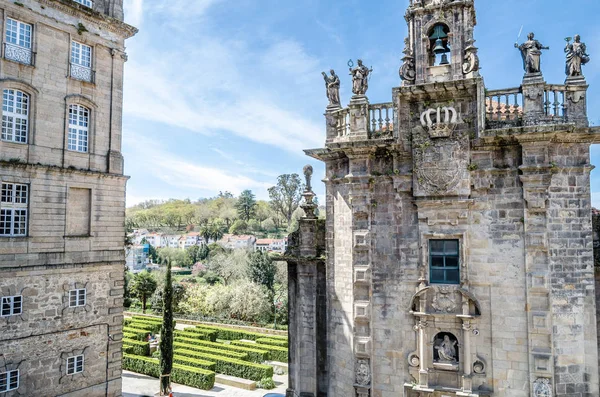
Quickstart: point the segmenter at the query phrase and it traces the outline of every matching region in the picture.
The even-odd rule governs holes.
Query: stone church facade
[[[125,40],[136,33],[136,29],[123,23],[123,0],[22,0],[1,2],[2,56],[0,60],[0,88],[2,92],[2,134],[0,142],[0,177],[1,187],[0,222],[0,396],[121,396],[121,344],[123,303],[125,190],[121,144],[123,90],[123,69],[126,59]]]
[[[540,60],[547,49],[531,33],[523,43],[514,45],[523,57],[524,78],[518,88],[487,90],[480,72],[473,31],[477,21],[474,0],[411,0],[405,16],[409,31],[400,72],[402,86],[392,89],[392,103],[370,104],[366,95],[371,71],[360,62],[351,68],[354,95],[346,109],[339,103],[339,79],[334,71],[324,75],[328,98],[325,148],[305,151],[326,164],[326,221],[314,217],[309,167],[304,170],[309,182],[299,231],[291,236],[287,255],[290,285],[290,384],[287,396],[369,397],[525,396],[544,397],[558,396],[581,397],[599,396],[598,320],[594,268],[592,216],[590,185],[590,144],[600,142],[600,128],[588,126],[586,103],[588,86],[582,72],[590,59],[578,35],[565,45],[567,78],[563,84],[548,84],[543,77]]]

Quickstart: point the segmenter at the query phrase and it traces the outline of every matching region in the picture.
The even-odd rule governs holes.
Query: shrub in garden
[[[223,356],[240,360],[247,361],[249,360],[248,354],[246,353],[232,351],[214,348],[206,346],[195,345],[189,344],[184,343],[174,342],[174,348],[177,349],[197,352]]]
[[[270,355],[268,351],[255,348],[250,348],[242,346],[229,345],[225,344],[194,339],[178,337],[176,336],[174,340],[175,342],[209,347],[224,350],[230,351],[248,353],[248,359],[253,362],[260,363],[270,359]]]
[[[137,355],[142,356],[149,356],[150,352],[149,342],[144,342],[137,340],[123,338],[123,352],[125,353]],[[126,352],[125,346],[127,346],[127,350]]]
[[[273,367],[266,365],[245,361],[214,355],[190,351],[176,349],[175,352],[175,356],[186,356],[214,362],[216,365],[216,372],[231,376],[239,377],[245,379],[257,381],[267,377],[272,379],[273,373]]]
[[[257,382],[257,387],[260,388],[270,390],[275,388],[276,386],[272,378],[264,378]]]
[[[245,339],[254,341],[261,338],[268,338],[274,340],[279,340],[287,342],[288,340],[286,336],[273,335],[269,335],[261,333],[252,332],[243,330],[217,326],[201,324],[197,324],[196,327],[198,329],[205,330],[212,330],[217,332],[217,339],[226,340],[236,340]]]
[[[215,377],[215,373],[204,369],[186,366],[178,364],[174,364],[171,374],[171,378],[172,382],[181,384],[205,390],[210,390],[214,387]],[[160,373],[160,367],[158,359],[137,356],[124,353],[122,362],[123,364],[123,369],[138,373],[144,374],[158,378]]]
[[[151,333],[152,332],[146,330],[127,327],[123,327],[123,332],[129,334],[127,335],[128,339],[132,339],[142,341],[147,341],[148,337]]]
[[[248,342],[236,341],[232,341],[231,344],[237,346],[241,346],[250,348],[254,348],[268,351],[270,354],[270,359],[274,361],[283,362],[288,362],[288,347],[285,348],[277,346],[264,345],[256,343]]]
[[[156,322],[144,321],[136,319],[125,319],[124,324],[126,327],[144,330],[148,330],[154,334],[160,333],[161,324]]]
[[[257,343],[265,345],[269,345],[281,347],[288,347],[288,341],[286,340],[280,340],[269,338],[260,338],[256,339]]]
[[[191,357],[180,355],[175,354],[173,358],[173,363],[175,363],[192,367],[200,368],[212,371],[214,372],[216,366],[215,362],[210,361],[195,357]]]

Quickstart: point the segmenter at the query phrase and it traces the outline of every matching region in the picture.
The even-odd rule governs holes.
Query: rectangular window
[[[67,360],[67,375],[71,375],[83,372],[84,366],[84,357],[83,355],[79,355],[77,356],[69,357]]]
[[[86,302],[86,289],[76,289],[74,290],[70,290],[69,295],[69,305],[70,307],[74,307],[85,306]]]
[[[6,236],[10,237],[17,236],[26,236],[27,232],[28,194],[28,185],[9,183],[1,183],[1,190],[0,213],[0,236]]]
[[[12,60],[24,64],[31,65],[33,60],[32,53],[32,37],[33,25],[25,23],[7,17],[6,23],[4,55],[6,59]]]
[[[10,89],[3,89],[2,116],[2,125],[1,140],[10,141],[20,143],[27,143],[28,127],[29,99],[28,95],[21,91]]]
[[[2,393],[18,389],[19,385],[19,369],[11,371],[0,373],[0,393]]]
[[[459,240],[429,240],[430,282],[434,284],[460,284],[460,269]]]
[[[22,296],[9,296],[7,297],[2,297],[1,300],[0,317],[5,317],[9,316],[18,315],[22,313],[22,300],[23,302]]]
[[[87,7],[89,7],[91,8],[93,4],[92,1],[93,0],[74,0],[74,1]]]
[[[69,105],[69,123],[68,146],[69,150],[87,153],[88,150],[89,113],[90,114],[89,110],[85,107],[78,105]]]
[[[93,78],[92,65],[92,47],[72,40],[71,53],[71,69],[70,74],[73,78],[84,81],[92,82]]]

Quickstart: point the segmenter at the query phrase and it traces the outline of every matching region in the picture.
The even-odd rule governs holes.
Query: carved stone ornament
[[[428,109],[423,112],[420,117],[421,125],[429,130],[431,138],[449,137],[458,123],[458,113],[454,107],[439,107],[436,109]],[[433,120],[435,117],[435,123]]]
[[[528,99],[532,100],[536,100],[541,96],[542,96],[544,92],[544,88],[541,86],[537,86],[533,87],[528,87],[524,90],[524,94]]]
[[[408,364],[412,367],[419,367],[420,363],[420,359],[418,355],[415,353],[411,353],[408,357]]]
[[[477,47],[474,46],[474,40],[469,40],[468,45],[465,50],[465,54],[463,64],[463,73],[468,74],[479,70],[479,58],[477,54]]]
[[[546,378],[539,378],[534,382],[533,387],[533,389],[534,397],[552,397],[552,389],[550,383],[550,379]]]
[[[481,361],[477,360],[473,365],[473,372],[476,374],[484,374],[485,372],[485,364]]]
[[[405,47],[403,52],[405,55],[402,59],[403,63],[399,71],[399,75],[402,80],[411,83],[415,81],[416,77],[416,71],[415,60],[412,49],[410,46],[409,38],[405,38]]]
[[[448,363],[453,363],[458,361],[457,346],[458,342],[454,336],[452,339],[448,333],[441,338],[435,340],[434,349],[438,352],[438,357],[437,362]]]
[[[366,386],[370,385],[371,379],[371,375],[370,368],[368,360],[358,360],[356,368],[356,384],[362,386]]]
[[[456,303],[453,298],[454,292],[451,287],[439,287],[434,297],[432,302],[432,306],[436,311],[445,313],[449,313],[453,312],[456,308]]]

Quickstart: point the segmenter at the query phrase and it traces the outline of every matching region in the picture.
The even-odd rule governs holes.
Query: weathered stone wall
[[[5,395],[52,396],[59,395],[82,396],[121,396],[121,356],[124,252],[125,188],[127,177],[123,176],[121,149],[124,51],[124,40],[136,33],[135,29],[123,23],[122,0],[96,0],[92,11],[70,0],[23,0],[0,4],[0,23],[3,32],[5,18],[12,18],[33,25],[32,50],[35,54],[35,65],[24,65],[4,58],[0,59],[0,89],[18,89],[30,95],[27,144],[0,141],[0,181],[29,185],[27,237],[0,237],[0,296],[23,295],[23,313],[0,318],[0,372],[16,369],[20,370],[20,387]],[[90,110],[88,153],[67,151],[68,109],[71,104],[83,105]],[[92,46],[92,67],[96,75],[93,83],[80,81],[69,77],[71,40]],[[66,376],[66,357],[84,354],[84,373]],[[68,290],[85,287],[87,300],[85,307],[69,308]],[[79,192],[87,199],[81,200],[75,192]]]

